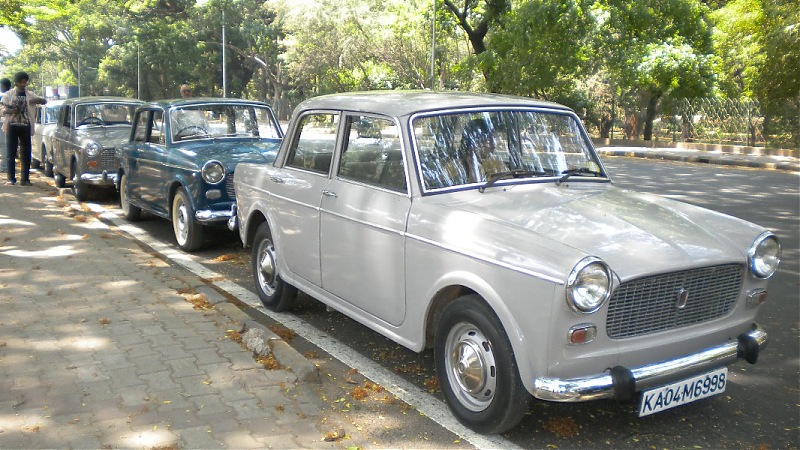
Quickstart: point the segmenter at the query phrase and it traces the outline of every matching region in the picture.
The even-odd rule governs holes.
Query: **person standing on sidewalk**
[[[7,173],[7,159],[6,152],[7,144],[6,133],[3,126],[5,121],[4,118],[2,103],[0,103],[0,173]],[[0,94],[5,94],[11,87],[11,81],[7,78],[2,78],[0,81]],[[3,97],[0,95],[0,99]]]
[[[7,137],[6,157],[7,161],[7,185],[16,185],[15,160],[18,150],[21,163],[20,184],[24,186],[30,185],[29,177],[31,158],[31,138],[33,134],[35,123],[35,105],[47,103],[45,99],[26,89],[29,78],[27,72],[18,72],[14,78],[16,87],[7,91],[2,98],[4,121],[3,127]]]

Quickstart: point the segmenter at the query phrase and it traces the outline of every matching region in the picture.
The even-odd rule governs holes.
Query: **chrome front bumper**
[[[607,398],[614,398],[622,401],[633,400],[637,392],[684,378],[719,367],[728,365],[741,358],[752,364],[756,363],[759,353],[767,344],[767,333],[758,324],[753,324],[753,329],[740,335],[737,340],[703,350],[697,353],[632,369],[619,366],[612,368],[601,374],[573,379],[541,378],[534,380],[534,397],[544,400],[564,402],[576,402]]]
[[[117,173],[108,173],[106,170],[101,173],[84,173],[80,174],[81,181],[87,184],[94,185],[112,185],[116,186],[117,182]]]
[[[195,212],[195,220],[202,223],[219,222],[224,221],[228,221],[231,217],[231,211],[207,210],[201,210]]]

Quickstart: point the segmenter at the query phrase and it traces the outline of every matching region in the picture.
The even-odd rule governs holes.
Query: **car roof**
[[[297,110],[330,109],[375,113],[391,116],[407,116],[415,113],[449,109],[499,107],[541,107],[566,111],[572,111],[571,109],[559,104],[523,97],[495,94],[452,91],[411,91],[396,90],[392,91],[366,91],[324,95],[306,100],[299,105]]]
[[[106,103],[110,102],[117,103],[136,103],[134,104],[144,103],[143,101],[136,99],[123,97],[107,96],[86,96],[82,97],[77,97],[73,98],[65,99],[62,104],[72,104],[70,105],[85,103]]]
[[[147,107],[151,107],[155,106],[163,108],[178,107],[195,105],[212,104],[224,103],[227,104],[256,104],[264,106],[270,106],[265,103],[260,101],[235,98],[209,97],[194,97],[186,99],[167,99],[148,102],[145,106]]]

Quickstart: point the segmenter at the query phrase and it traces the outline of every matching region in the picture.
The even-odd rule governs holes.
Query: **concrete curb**
[[[599,148],[598,153],[602,156],[616,156],[640,158],[664,160],[695,163],[702,163],[765,169],[795,172],[800,172],[800,162],[793,160],[778,161],[755,157],[729,154],[720,154],[702,151],[694,152],[680,153],[673,151],[638,150],[605,148]]]

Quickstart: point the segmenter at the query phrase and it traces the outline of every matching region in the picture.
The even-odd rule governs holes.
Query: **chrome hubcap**
[[[187,242],[188,228],[188,213],[187,208],[185,204],[182,200],[179,200],[176,209],[174,223],[176,231],[177,239],[182,243]]]
[[[259,252],[258,263],[258,280],[263,292],[269,296],[274,295],[276,288],[275,284],[276,278],[276,271],[274,247],[270,241],[264,241]]]
[[[470,411],[477,412],[483,411],[490,405],[495,393],[496,385],[496,366],[491,345],[480,330],[474,325],[462,322],[451,329],[448,336],[445,349],[447,357],[446,365],[448,378],[455,395],[461,404]]]

